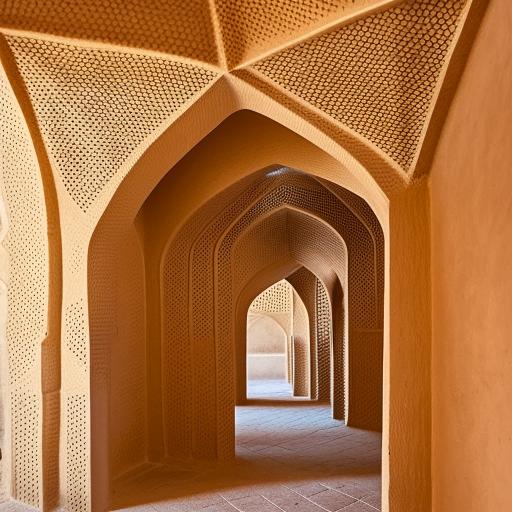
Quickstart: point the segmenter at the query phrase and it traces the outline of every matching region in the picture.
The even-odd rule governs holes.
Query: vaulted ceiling
[[[135,151],[141,152],[141,145],[155,138],[163,126],[168,126],[210,89],[228,84],[231,91],[241,88],[255,90],[343,146],[375,175],[382,189],[396,182],[407,184],[414,175],[446,71],[471,5],[471,0],[186,0],[92,0],[56,2],[52,0],[1,0],[0,5],[0,29],[6,39],[2,47],[3,61],[12,60],[11,79],[24,83],[51,162],[70,198],[85,212]]]

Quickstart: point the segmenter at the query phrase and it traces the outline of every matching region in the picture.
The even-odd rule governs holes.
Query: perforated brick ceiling
[[[27,30],[89,40],[95,40],[171,53],[209,62],[216,62],[217,56],[208,0],[181,0],[177,2],[170,2],[166,0],[153,0],[149,2],[144,0],[88,0],[65,2],[56,6],[54,0],[4,0],[0,12],[0,20],[3,26],[20,27]]]
[[[304,0],[300,2],[277,0],[266,1],[260,0],[250,0],[243,2],[232,0],[217,0],[217,11],[221,25],[223,41],[229,64],[233,66],[270,48],[286,41],[331,20],[345,16],[369,5],[377,3],[371,0]]]
[[[337,31],[331,32],[281,52],[254,65],[255,69],[309,104],[364,136],[397,162],[404,170],[409,170],[418,147],[433,95],[461,14],[466,4],[466,0],[408,0],[398,6],[355,22]]]
[[[173,114],[192,100],[215,79],[216,73],[190,64],[125,52],[86,48],[30,38],[13,36],[7,38],[15,56],[37,114],[45,141],[66,190],[83,211],[87,212],[91,205],[136,148],[168,121]]]
[[[282,280],[267,289],[256,297],[251,304],[250,309],[251,312],[284,313],[290,311],[291,303],[290,286],[286,280]]]

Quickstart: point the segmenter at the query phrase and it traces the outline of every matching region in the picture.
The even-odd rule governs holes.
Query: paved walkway
[[[316,512],[324,511],[373,512],[380,509],[380,474],[381,436],[376,433],[345,427],[342,421],[331,420],[329,406],[300,402],[288,404],[237,407],[236,415],[237,429],[237,460],[228,464],[214,464],[190,465],[186,468],[169,466],[148,468],[147,472],[127,480],[117,489],[116,508],[128,507],[135,511],[148,512]]]

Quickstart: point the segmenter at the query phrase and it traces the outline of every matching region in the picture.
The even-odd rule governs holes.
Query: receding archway
[[[113,237],[109,238],[108,235],[112,235],[112,231],[110,229],[104,228],[106,229],[101,229],[97,231],[99,237],[99,233],[103,233],[103,235],[107,235],[108,241],[104,238],[102,242],[98,245],[95,245],[99,242],[99,238],[91,247],[92,251],[96,246],[99,250],[103,243],[105,243],[109,244],[113,242],[115,237]],[[97,438],[95,442],[100,442],[101,436],[101,434],[98,439]],[[94,304],[90,306],[94,309]],[[148,219],[149,220],[151,216],[149,214]],[[103,300],[105,300],[105,297],[103,297]],[[107,274],[109,274],[108,271]],[[158,424],[158,422],[155,423]],[[147,275],[146,278],[148,277]]]
[[[352,193],[326,186],[320,181],[292,169],[279,167],[270,171],[266,169],[238,182],[198,209],[174,232],[167,232],[170,242],[162,253],[162,264],[151,268],[157,278],[156,287],[146,287],[146,313],[153,314],[154,292],[160,291],[162,331],[161,347],[154,351],[149,338],[147,365],[137,366],[141,375],[146,372],[148,384],[149,443],[146,448],[150,462],[159,464],[176,457],[210,458],[230,458],[234,451],[235,358],[230,355],[236,350],[235,320],[240,297],[252,279],[269,266],[310,267],[319,276],[308,278],[309,325],[315,340],[303,358],[310,376],[298,394],[317,400],[331,391],[329,380],[320,379],[318,375],[329,374],[329,358],[318,357],[317,316],[317,279],[325,284],[324,301],[329,304],[336,280],[348,284],[354,293],[345,295],[348,311],[354,313],[353,330],[355,337],[362,322],[378,321],[383,277],[382,247],[375,246],[380,231],[373,231],[366,218],[372,211]],[[157,190],[137,218],[137,229],[143,241],[144,262],[151,260],[147,256],[155,232],[163,232],[149,221],[152,210],[165,214],[165,205],[174,199]],[[352,410],[370,410],[362,398],[351,401]],[[123,364],[132,365],[129,360],[118,357],[110,370],[120,372]],[[378,351],[373,355],[376,366],[372,371],[377,374],[383,368]],[[289,272],[290,280],[296,279],[297,290],[302,278],[298,273]],[[344,344],[350,343],[351,334],[344,324]],[[379,422],[381,415],[379,402],[373,413]],[[346,420],[350,418],[349,400],[344,400],[347,409]],[[350,254],[359,265],[349,267]],[[136,385],[136,380],[125,380],[125,386]],[[137,415],[125,423],[141,422]],[[321,342],[330,346],[329,333]],[[113,439],[112,451],[122,439]],[[359,367],[366,371],[365,362],[359,361]],[[118,299],[118,306],[131,304]],[[120,382],[122,371],[112,382]],[[368,324],[378,331],[379,324]],[[147,284],[148,267],[145,263]],[[163,421],[155,421],[160,415]]]
[[[272,285],[255,297],[249,306],[247,313],[246,332],[246,366],[247,399],[264,399],[268,400],[291,399],[295,396],[294,389],[293,370],[295,362],[294,341],[296,336],[295,321],[296,311],[293,294],[293,290],[286,280],[282,280]],[[305,342],[309,345],[309,335]]]

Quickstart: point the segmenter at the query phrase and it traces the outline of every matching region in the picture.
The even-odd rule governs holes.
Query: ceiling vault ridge
[[[227,72],[228,66],[225,46],[222,34],[221,21],[220,23],[216,2],[216,0],[208,0],[214,33],[214,36],[217,53],[220,67]]]
[[[55,43],[87,50],[96,50],[158,59],[193,66],[217,73],[220,75],[225,73],[226,69],[218,65],[202,60],[194,59],[194,58],[173,53],[146,48],[106,42],[92,39],[77,38],[23,29],[7,27],[0,25],[0,33],[5,37],[16,37]]]

